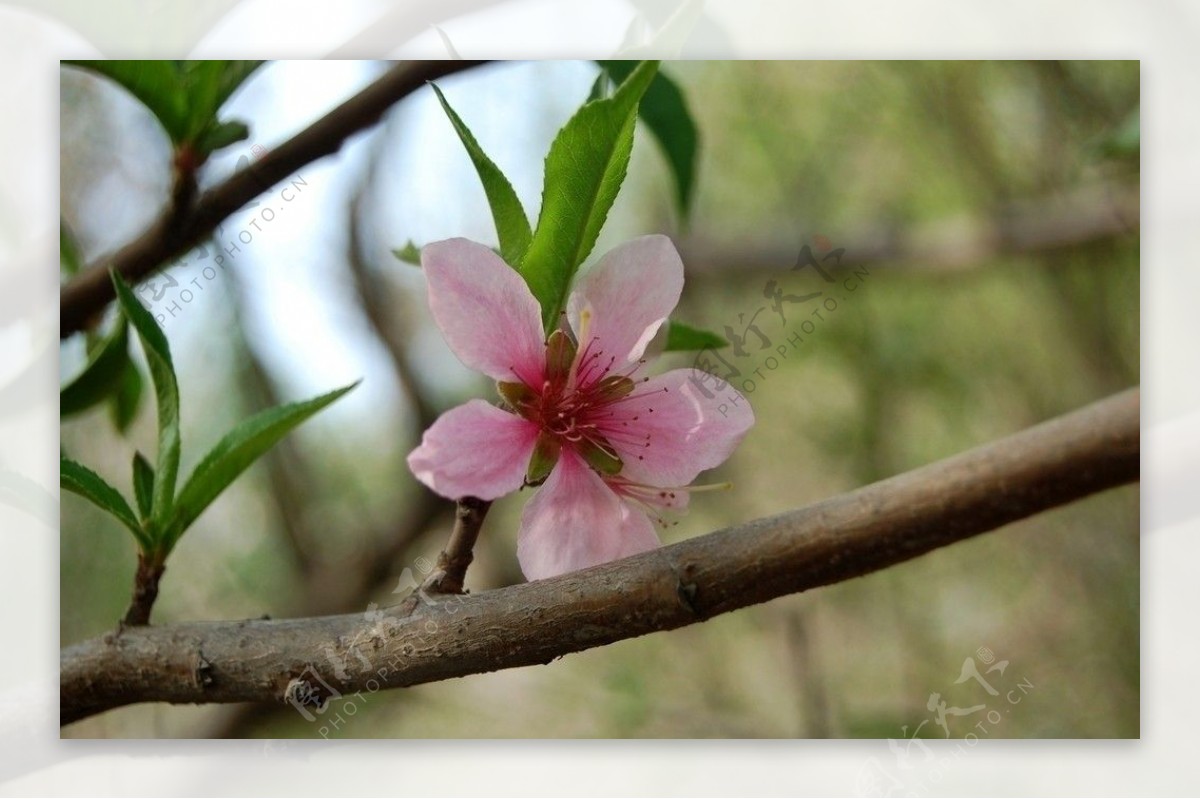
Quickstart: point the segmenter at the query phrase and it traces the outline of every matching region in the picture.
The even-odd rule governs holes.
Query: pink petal
[[[543,579],[647,551],[659,546],[659,541],[647,516],[626,504],[572,451],[564,450],[562,457],[545,483],[527,504],[523,512],[518,541],[517,555],[523,572],[529,580]]]
[[[590,308],[592,316],[587,334],[593,352],[603,351],[603,361],[615,356],[617,368],[640,358],[649,343],[678,302],[683,286],[683,266],[678,253],[669,238],[661,235],[651,235],[638,238],[617,247],[606,254],[583,276],[568,301],[568,317],[573,330],[582,337],[580,317],[584,307]],[[588,347],[589,341],[580,341],[580,347]]]
[[[475,399],[442,414],[424,434],[422,442],[408,457],[408,465],[415,476],[436,493],[451,499],[472,496],[489,501],[516,490],[522,485],[537,434],[537,427],[530,422],[493,406],[480,399]]]
[[[727,384],[719,383],[711,376],[696,369],[678,369],[640,383],[630,398],[613,405],[614,417],[606,422],[604,433],[625,464],[618,476],[627,481],[654,486],[687,486],[702,471],[718,466],[730,456],[754,422],[753,412],[746,398]]]
[[[545,357],[545,346],[539,305],[521,276],[487,247],[461,237],[430,244],[423,248],[420,259],[427,277],[430,309],[450,348],[465,365],[500,381],[522,381],[534,386],[541,386]]]

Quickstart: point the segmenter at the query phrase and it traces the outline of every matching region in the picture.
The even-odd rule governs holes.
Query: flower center
[[[649,433],[641,436],[627,428],[640,417],[618,406],[641,395],[634,394],[637,381],[632,377],[645,361],[639,361],[623,371],[615,370],[616,356],[607,356],[595,346],[596,340],[586,338],[591,316],[586,310],[581,316],[580,335],[587,344],[580,349],[563,330],[555,330],[548,339],[545,377],[541,386],[531,386],[525,383],[502,382],[497,385],[499,392],[514,412],[536,424],[540,431],[526,476],[527,485],[538,485],[546,479],[564,447],[570,447],[601,475],[612,476],[621,472],[623,463],[612,443],[615,438],[623,443],[638,443],[649,447]]]

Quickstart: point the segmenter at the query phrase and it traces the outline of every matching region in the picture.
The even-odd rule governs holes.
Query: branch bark
[[[436,567],[420,587],[424,592],[446,594],[464,594],[465,574],[474,557],[473,551],[491,502],[472,497],[466,497],[459,500],[457,504],[455,525],[446,546],[440,554]]]
[[[1139,391],[1134,389],[976,449],[802,509],[759,520],[576,573],[468,596],[429,597],[416,593],[397,606],[380,612],[305,619],[194,623],[127,629],[71,646],[61,653],[60,711],[63,724],[117,707],[150,700],[177,703],[278,702],[319,693],[319,681],[341,693],[407,686],[495,670],[549,662],[563,655],[646,634],[681,627],[767,600],[868,574],[1045,510],[1139,478]]]
[[[215,230],[223,220],[260,194],[311,162],[337,151],[349,136],[376,123],[391,105],[433,80],[476,66],[478,61],[401,62],[376,81],[277,148],[208,191],[183,211],[173,205],[142,235],[113,254],[103,256],[63,287],[60,296],[60,337],[64,338],[79,330],[114,297],[107,270],[116,269],[130,284],[138,281],[174,257],[187,251]]]
[[[158,554],[150,555],[139,553],[131,602],[121,624],[128,626],[137,626],[148,625],[153,606],[158,596],[160,582],[165,570],[164,556]]]

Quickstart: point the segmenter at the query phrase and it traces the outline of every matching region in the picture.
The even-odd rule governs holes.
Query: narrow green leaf
[[[188,97],[187,139],[199,143],[212,129],[222,126],[217,123],[217,113],[228,97],[264,62],[258,61],[197,60],[180,62],[180,90]],[[204,152],[210,152],[218,147],[212,147]]]
[[[60,416],[67,416],[79,413],[102,401],[119,390],[125,370],[130,364],[128,353],[128,327],[124,314],[118,314],[112,330],[99,344],[81,373],[60,390]]]
[[[235,120],[211,124],[199,137],[196,146],[202,155],[206,156],[217,150],[248,138],[249,134],[249,128],[245,123]]]
[[[78,494],[121,521],[133,534],[142,549],[148,552],[151,548],[151,543],[124,497],[114,488],[93,471],[79,463],[62,456],[60,456],[60,485],[62,489]]]
[[[199,139],[205,131],[218,126],[215,119],[219,109],[229,97],[263,62],[259,61],[228,61],[106,60],[85,60],[65,62],[108,77],[126,89],[154,114],[175,145]],[[212,152],[214,146],[204,152]]]
[[[692,327],[683,323],[672,320],[668,324],[667,340],[663,351],[677,351],[700,350],[708,348],[720,348],[728,346],[728,342],[720,335],[704,330]]]
[[[681,213],[686,215],[689,209],[693,192],[698,148],[698,129],[688,107],[683,93],[675,82],[660,71],[647,89],[639,107],[639,116],[659,144],[669,164],[675,180],[676,198]],[[598,62],[616,83],[625,80],[638,62],[606,60]]]
[[[177,62],[164,60],[83,60],[65,62],[105,76],[122,86],[150,110],[159,121],[173,143],[177,144],[185,140],[188,130],[189,114],[188,97],[181,85],[180,72]]]
[[[634,123],[639,102],[658,69],[658,62],[647,61],[640,64],[610,97],[585,104],[557,134],[546,160],[542,205],[536,229],[519,269],[541,304],[546,330],[554,329],[576,270],[591,251],[624,179],[632,147]]]
[[[65,221],[60,219],[60,268],[68,277],[72,277],[81,271],[84,265],[81,253],[74,235]]]
[[[154,478],[153,468],[140,452],[135,452],[132,464],[133,483],[136,502],[141,519],[146,522],[151,519]]]
[[[214,100],[213,112],[218,111],[235,91],[265,62],[261,60],[230,60],[221,62],[222,67],[218,81],[218,88]]]
[[[180,491],[173,514],[164,529],[163,540],[166,550],[170,551],[179,538],[217,496],[256,460],[295,427],[357,386],[358,382],[306,401],[281,406],[261,412],[241,422],[220,441],[199,463]]]
[[[601,69],[596,78],[589,92],[586,102],[590,102],[608,97],[611,89],[611,82],[609,73],[605,69]]]
[[[524,255],[529,245],[532,234],[525,212],[510,182],[498,167],[484,152],[471,132],[463,121],[449,104],[439,87],[435,84],[430,84],[465,148],[476,170],[485,191],[498,233],[501,256],[507,263],[516,266]]]
[[[392,253],[398,260],[418,267],[421,265],[420,258],[420,249],[409,239],[403,247],[393,249]]]
[[[167,339],[151,315],[134,296],[131,290],[115,271],[111,276],[121,308],[136,331],[146,356],[155,390],[158,422],[158,445],[152,519],[161,527],[171,514],[181,449],[178,385]]]
[[[120,433],[125,433],[135,418],[141,405],[144,382],[140,372],[131,360],[127,360],[125,369],[116,392],[110,397],[109,404],[110,416],[113,424]]]

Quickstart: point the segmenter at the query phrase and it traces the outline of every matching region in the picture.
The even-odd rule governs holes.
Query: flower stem
[[[158,595],[159,583],[165,570],[165,556],[157,554],[148,555],[144,553],[139,553],[133,594],[130,605],[123,620],[124,626],[141,626],[148,625],[151,611]]]
[[[473,549],[491,503],[474,497],[464,497],[458,501],[455,524],[448,542],[438,558],[437,567],[424,582],[420,589],[428,593],[462,594],[466,571],[473,559]]]

